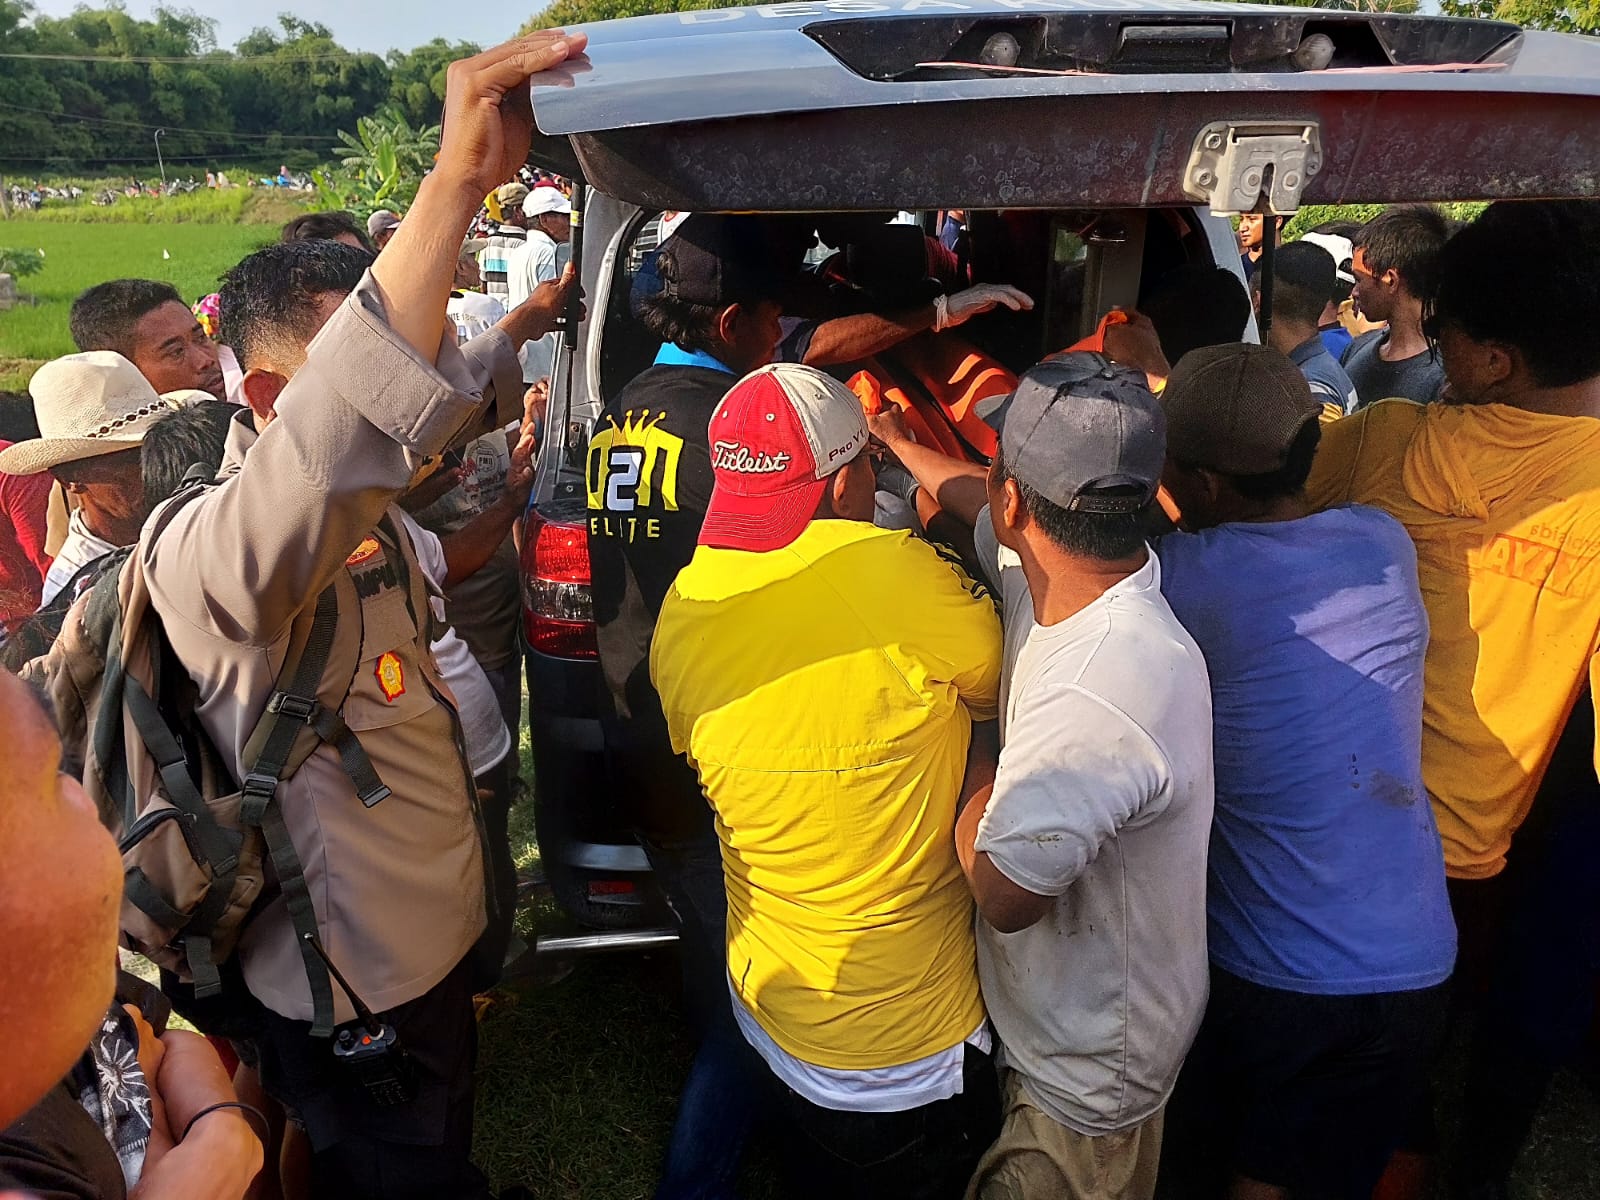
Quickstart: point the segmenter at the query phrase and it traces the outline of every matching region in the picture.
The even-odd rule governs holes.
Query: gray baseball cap
[[[1117,365],[1098,353],[1076,352],[1048,358],[1023,374],[1014,392],[976,405],[977,413],[1000,433],[1000,450],[1008,473],[1053,503],[1072,512],[1125,513],[1143,510],[1157,491],[1165,460],[1165,415],[1142,372]],[[1108,490],[1132,487],[1136,491],[1108,494]]]

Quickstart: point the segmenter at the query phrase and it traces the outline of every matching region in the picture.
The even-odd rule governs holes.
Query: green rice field
[[[0,222],[0,245],[44,251],[44,270],[17,281],[24,301],[18,307],[0,313],[0,389],[20,389],[42,361],[74,351],[68,329],[68,314],[72,300],[88,286],[113,278],[136,277],[170,281],[190,303],[217,288],[220,275],[250,252],[276,240],[281,223],[86,223],[20,219]]]

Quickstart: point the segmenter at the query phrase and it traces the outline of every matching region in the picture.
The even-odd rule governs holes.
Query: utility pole
[[[158,158],[158,166],[160,170],[163,192],[165,191],[166,183],[166,178],[164,168],[164,162],[161,155],[160,142],[160,138],[165,131],[164,128],[158,128],[154,134],[154,139],[156,151]]]

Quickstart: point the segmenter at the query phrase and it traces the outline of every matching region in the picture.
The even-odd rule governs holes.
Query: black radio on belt
[[[305,938],[329,970],[330,974],[347,996],[357,1014],[358,1021],[338,1029],[333,1045],[333,1055],[341,1070],[362,1087],[373,1104],[380,1107],[393,1107],[409,1103],[417,1094],[414,1065],[403,1047],[393,1026],[380,1020],[362,1001],[335,966],[314,934],[306,933]]]

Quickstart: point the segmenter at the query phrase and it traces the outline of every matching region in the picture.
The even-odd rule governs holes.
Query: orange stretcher
[[[952,457],[984,462],[993,457],[997,444],[995,433],[974,411],[979,401],[1013,392],[1018,379],[1004,366],[960,338],[947,333],[921,335],[863,363],[847,378],[847,385],[859,397],[867,414],[876,414],[890,407],[899,408],[919,444],[936,447]]]

